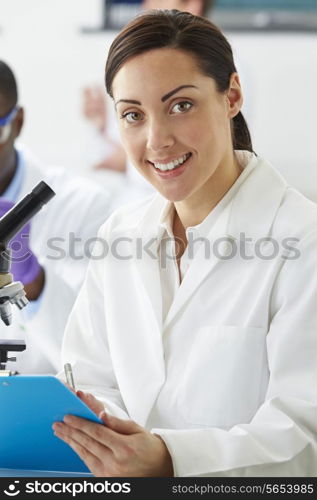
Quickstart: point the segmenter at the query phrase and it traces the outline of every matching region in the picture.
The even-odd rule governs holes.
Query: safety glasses
[[[19,106],[15,106],[8,114],[3,117],[0,117],[0,145],[5,143],[8,139],[10,135],[13,121],[16,116],[19,109]]]

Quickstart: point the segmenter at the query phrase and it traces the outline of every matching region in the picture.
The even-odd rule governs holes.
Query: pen
[[[70,363],[66,363],[64,366],[64,370],[66,378],[67,384],[75,391],[76,391],[74,381],[72,369],[72,367]]]

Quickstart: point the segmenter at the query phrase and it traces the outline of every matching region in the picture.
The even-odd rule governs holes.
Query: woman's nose
[[[170,147],[174,144],[174,137],[172,132],[165,122],[161,121],[162,122],[156,121],[158,122],[153,122],[149,124],[147,134],[147,147],[148,149],[156,152]]]

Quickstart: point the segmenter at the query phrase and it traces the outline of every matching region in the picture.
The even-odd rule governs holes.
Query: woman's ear
[[[241,109],[243,102],[243,97],[240,82],[239,76],[237,73],[233,73],[230,78],[229,88],[227,92],[228,116],[231,119],[237,115]]]

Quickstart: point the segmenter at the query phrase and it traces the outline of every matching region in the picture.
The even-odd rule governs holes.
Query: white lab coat
[[[97,250],[66,328],[63,349],[63,359],[73,363],[76,383],[103,400],[111,413],[132,419],[163,437],[172,457],[175,474],[179,476],[317,476],[317,265],[317,206],[289,187],[280,175],[265,161],[256,158],[257,166],[248,176],[209,234],[210,241],[230,237],[238,246],[244,237],[253,239],[247,243],[246,254],[252,259],[234,258],[205,257],[202,244],[186,273],[163,325],[158,261],[144,253],[142,258],[119,260],[109,251],[107,258],[99,259]],[[123,237],[117,248],[121,256],[129,256],[137,238],[142,238],[144,246],[153,238],[153,252],[160,216],[167,202],[158,195],[153,199],[128,208],[124,207],[114,213],[100,231],[100,235],[110,244]],[[268,240],[261,250],[262,259],[256,257],[253,243],[267,237],[276,239],[282,249],[276,258],[266,259],[272,252],[272,241]],[[299,259],[285,259],[285,238],[298,238]],[[229,256],[232,248],[229,240],[223,245],[222,256]],[[296,256],[292,250],[288,257]]]
[[[45,286],[40,298],[38,310],[32,317],[24,310],[20,313],[16,307],[12,305],[13,323],[8,327],[1,322],[0,327],[0,339],[24,339],[27,346],[26,352],[17,353],[17,363],[7,363],[7,368],[24,373],[57,373],[60,369],[60,358],[61,344],[66,322],[83,280],[88,261],[89,253],[82,250],[89,238],[95,238],[99,228],[109,214],[110,199],[108,193],[94,184],[62,169],[40,167],[29,152],[19,149],[25,160],[25,174],[19,199],[31,191],[36,184],[43,179],[57,194],[31,221],[30,246],[45,271]],[[69,242],[71,233],[82,241],[76,243],[74,258],[69,253]],[[50,238],[61,238],[58,240],[49,242]]]

